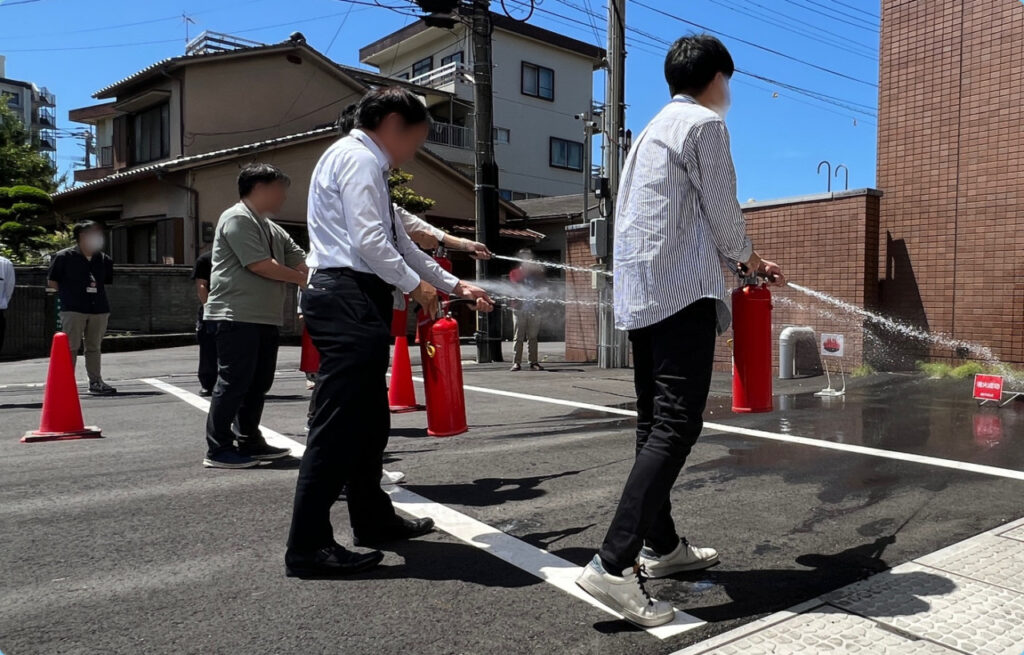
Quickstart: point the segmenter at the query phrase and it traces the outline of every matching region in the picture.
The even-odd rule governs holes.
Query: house
[[[591,172],[584,159],[584,127],[574,116],[590,111],[593,104],[593,72],[604,64],[604,49],[492,12],[493,114],[496,159],[500,169],[500,195],[507,200],[580,193],[584,175]],[[473,172],[473,53],[471,28],[460,22],[451,30],[430,26],[421,19],[360,49],[360,62],[377,67],[381,75],[450,93],[449,98],[427,103],[437,121],[430,149],[463,171]]]
[[[56,169],[56,97],[44,87],[40,88],[35,83],[6,78],[5,58],[0,54],[0,102],[4,102],[14,113],[20,117],[25,127],[30,133],[33,145],[38,151],[49,159],[52,166]]]
[[[213,238],[214,224],[223,210],[237,200],[235,180],[240,168],[251,161],[264,161],[282,167],[292,178],[291,192],[278,221],[301,243],[307,243],[305,225],[308,182],[318,158],[337,134],[335,124],[341,111],[375,85],[397,81],[336,64],[295,35],[284,43],[263,45],[214,34],[193,41],[185,55],[165,59],[105,87],[93,95],[102,103],[70,111],[71,120],[94,126],[101,167],[76,172],[79,185],[53,195],[56,209],[64,218],[102,220],[110,229],[110,251],[117,264],[189,264]],[[462,236],[474,234],[474,191],[472,181],[434,153],[425,150],[404,169],[414,176],[411,187],[437,202],[425,218]],[[533,244],[544,235],[527,229],[502,229],[502,238]],[[452,98],[450,93],[405,82],[428,103]],[[500,222],[523,215],[519,209],[503,200],[500,209]],[[457,267],[470,268],[471,262],[456,262]]]

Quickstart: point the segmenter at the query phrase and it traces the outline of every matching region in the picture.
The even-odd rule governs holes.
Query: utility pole
[[[607,245],[608,253],[603,262],[606,271],[613,270],[614,213],[617,200],[622,161],[624,152],[625,118],[624,86],[625,82],[625,18],[626,0],[608,0],[607,57],[605,92],[604,128],[604,176],[608,178],[607,221]],[[623,368],[628,366],[629,354],[628,340],[624,332],[615,330],[614,315],[611,305],[613,301],[613,289],[609,280],[600,290],[601,307],[599,313],[598,338],[598,362],[600,368]]]
[[[493,251],[497,250],[499,238],[499,224],[498,167],[495,161],[493,135],[492,56],[492,22],[489,8],[491,0],[472,0],[471,26],[473,51],[474,93],[476,226],[477,239]],[[493,316],[483,313],[477,313],[477,359],[479,363],[501,362],[501,323]],[[477,259],[476,266],[476,280],[487,280],[489,271],[489,262]]]

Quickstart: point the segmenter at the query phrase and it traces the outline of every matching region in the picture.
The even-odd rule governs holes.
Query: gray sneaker
[[[719,554],[714,548],[699,548],[691,545],[684,537],[671,553],[661,555],[646,547],[642,549],[639,558],[640,565],[644,567],[648,578],[662,578],[679,572],[700,570],[711,567],[719,562]]]
[[[610,608],[617,611],[630,621],[645,627],[652,627],[670,623],[674,618],[674,609],[670,603],[652,598],[644,588],[644,577],[639,566],[625,570],[619,575],[610,574],[604,568],[599,558],[596,554],[576,580],[576,584],[589,594]]]
[[[117,390],[104,382],[98,382],[90,383],[89,388],[89,393],[93,395],[111,395],[116,394]]]

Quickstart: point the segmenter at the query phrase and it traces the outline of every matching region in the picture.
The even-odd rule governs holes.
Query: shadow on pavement
[[[543,483],[550,480],[578,474],[582,471],[577,470],[554,474],[519,478],[486,478],[467,483],[432,485],[407,485],[407,489],[428,498],[437,503],[480,507],[499,505],[506,502],[532,500],[544,495],[548,492],[538,488]]]

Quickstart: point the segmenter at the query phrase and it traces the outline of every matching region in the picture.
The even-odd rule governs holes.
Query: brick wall
[[[879,192],[874,190],[857,190],[775,202],[751,203],[743,207],[749,233],[759,254],[781,265],[790,280],[860,307],[873,307],[876,302],[877,266],[877,235]],[[856,366],[864,362],[866,345],[871,357],[879,356],[872,343],[866,344],[862,321],[791,289],[773,289],[773,368],[778,371],[778,341],[781,331],[788,326],[811,326],[817,333],[834,332],[846,335],[846,368]],[[820,365],[816,344],[809,342],[797,346],[798,370],[805,373],[818,370]],[[718,343],[716,351],[716,368],[727,371],[731,366],[731,353],[728,341],[732,336],[731,328]],[[735,285],[734,279],[728,278],[730,285]],[[824,316],[819,309],[830,311]]]
[[[873,307],[877,302],[878,258],[877,232],[880,191],[860,190],[769,202],[747,204],[744,208],[749,233],[759,252],[781,264],[792,280],[859,306]],[[778,336],[787,325],[809,325],[817,331],[841,332],[847,336],[847,368],[860,364],[865,358],[865,336],[861,322],[837,311],[834,316],[824,316],[816,310],[825,306],[789,289],[775,292],[776,301],[773,313],[773,367],[778,368]],[[566,314],[566,356],[569,361],[597,361],[596,311],[590,307],[569,305]],[[588,267],[595,263],[590,254],[588,232],[578,226],[568,226],[567,231],[567,260],[570,265]],[[567,300],[597,301],[597,292],[591,288],[591,277],[584,273],[568,273]],[[815,343],[804,343],[797,348],[800,371],[816,371],[820,364]],[[733,336],[730,329],[717,343],[716,369],[727,370],[731,367],[731,354],[728,341]],[[868,342],[869,357],[878,357],[876,350]],[[732,286],[735,280],[730,276],[727,283]]]
[[[565,352],[566,362],[597,362],[597,333],[598,315],[596,306],[567,304],[565,311]],[[588,224],[566,225],[566,263],[573,266],[589,268],[595,264],[597,260],[590,253]],[[566,301],[598,302],[598,291],[592,288],[592,275],[585,273],[568,271],[566,275]]]
[[[1024,279],[1015,263],[1024,248],[1024,57],[1024,4],[1014,0],[884,0],[882,4],[877,185],[885,191],[880,218],[880,305],[886,311],[928,329],[988,345],[1003,360],[1024,363]],[[947,359],[956,355],[947,349],[905,347],[905,366],[924,355]]]

